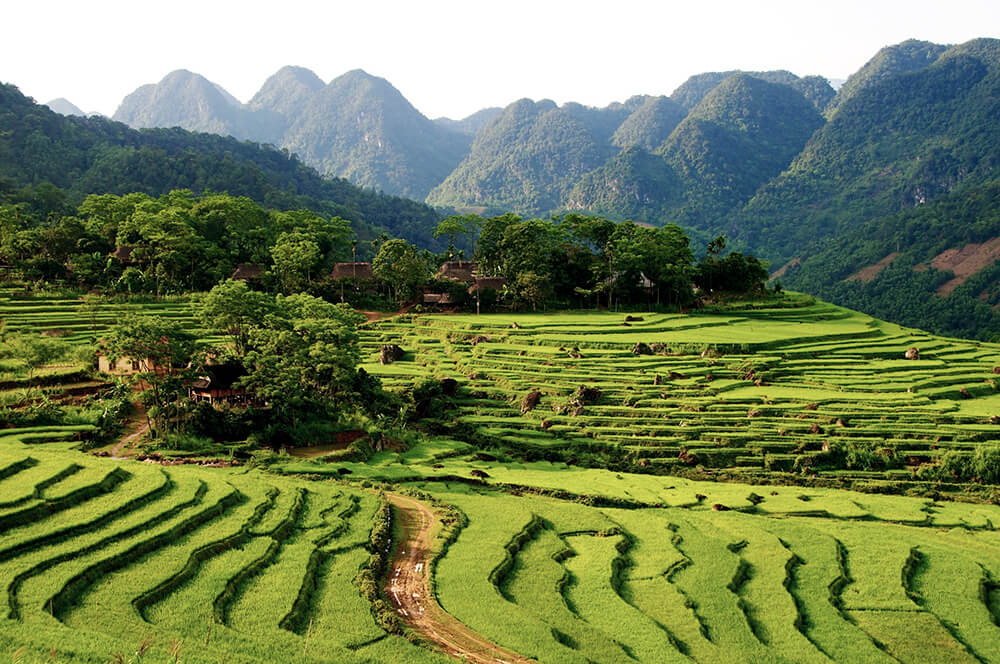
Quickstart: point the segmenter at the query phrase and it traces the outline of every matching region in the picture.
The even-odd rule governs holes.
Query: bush
[[[984,445],[977,448],[973,454],[971,460],[971,466],[972,474],[981,482],[987,484],[1000,484],[1000,446],[995,445]]]

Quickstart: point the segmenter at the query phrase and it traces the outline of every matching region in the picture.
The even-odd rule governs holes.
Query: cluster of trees
[[[234,267],[243,262],[271,266],[275,287],[291,292],[304,291],[317,276],[328,272],[332,262],[350,257],[356,241],[349,222],[337,217],[326,217],[307,210],[286,211],[266,210],[248,198],[215,193],[197,197],[187,190],[173,191],[155,198],[144,193],[89,195],[71,215],[51,215],[39,224],[31,213],[39,207],[38,193],[21,191],[0,199],[0,260],[29,281],[62,281],[81,288],[128,294],[153,293],[157,295],[206,290],[232,274]],[[119,247],[125,250],[113,255]]]
[[[360,413],[370,417],[387,417],[400,412],[398,399],[383,391],[378,380],[357,368],[360,361],[357,326],[364,319],[347,304],[334,304],[307,294],[274,295],[252,290],[245,282],[228,280],[214,287],[199,303],[199,316],[206,327],[224,332],[225,342],[215,347],[199,344],[192,333],[171,320],[149,315],[131,315],[112,328],[103,342],[103,351],[113,363],[123,357],[139,363],[139,372],[133,377],[143,389],[142,398],[153,434],[171,446],[171,436],[193,433],[216,437],[234,431],[243,438],[252,433],[260,442],[276,446],[319,440],[345,414]],[[209,364],[232,364],[242,367],[245,373],[236,384],[254,397],[249,406],[221,413],[206,405],[194,404],[188,397],[188,385]]]
[[[101,117],[65,117],[35,103],[12,85],[0,83],[0,196],[8,189],[43,187],[50,205],[36,220],[45,223],[48,213],[69,214],[89,194],[143,192],[156,198],[173,190],[188,189],[197,193],[222,192],[251,199],[264,208],[282,210],[308,209],[320,216],[348,218],[363,243],[385,232],[437,249],[437,242],[431,234],[441,215],[425,204],[364,189],[339,178],[325,178],[285,150],[233,138],[186,131],[178,128],[136,130]]]
[[[610,307],[620,304],[685,307],[695,299],[695,286],[706,292],[721,291],[746,292],[762,288],[767,276],[766,266],[753,257],[734,252],[722,257],[726,242],[722,236],[712,241],[704,258],[696,264],[690,242],[681,228],[672,224],[657,228],[577,214],[547,219],[524,219],[511,213],[486,219],[472,216],[446,218],[438,227],[439,234],[448,236],[451,248],[460,237],[475,235],[474,254],[479,276],[502,276],[506,283],[499,294],[506,306],[536,309],[541,306],[578,307],[597,305]],[[400,239],[383,243],[373,264],[375,276],[388,282],[399,301],[408,298],[420,288],[448,289],[447,283],[431,283],[428,265],[422,265],[420,252]]]

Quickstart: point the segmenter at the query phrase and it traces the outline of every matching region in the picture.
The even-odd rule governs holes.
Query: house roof
[[[127,245],[117,246],[114,252],[111,253],[111,257],[116,258],[123,263],[131,261],[132,254],[135,248]]]
[[[374,275],[372,269],[371,263],[367,262],[346,262],[342,263],[335,263],[333,268],[332,279],[373,279]]]
[[[499,290],[506,282],[505,277],[477,277],[473,285],[469,287],[468,292],[471,293],[488,289]]]
[[[450,293],[425,293],[423,296],[423,302],[426,304],[437,304],[441,305],[454,303]]]
[[[475,276],[477,269],[475,261],[450,261],[443,264],[436,276],[438,278],[444,278],[468,284],[472,284],[475,280]]]
[[[245,281],[260,278],[265,271],[265,266],[260,264],[250,263],[241,263],[236,266],[231,276],[232,279]]]
[[[237,362],[228,362],[221,364],[204,366],[201,375],[190,385],[196,389],[232,389],[234,383],[247,374],[246,369]]]

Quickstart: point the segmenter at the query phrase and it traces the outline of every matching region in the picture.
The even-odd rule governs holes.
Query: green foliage
[[[995,178],[995,167],[1000,157],[1000,129],[995,121],[1000,80],[1000,58],[996,55],[995,40],[978,40],[950,48],[934,59],[935,49],[912,43],[915,66],[933,59],[928,66],[887,77],[875,75],[871,82],[845,98],[830,121],[817,132],[786,171],[760,190],[732,223],[739,229],[738,238],[778,261],[788,260],[809,243],[844,234],[870,220],[915,207],[938,198],[964,185],[981,184]]]
[[[950,273],[915,267],[928,265],[936,256],[949,249],[961,249],[968,244],[980,244],[1000,236],[1000,181],[995,180],[985,185],[964,187],[952,194],[913,209],[871,221],[828,240],[812,245],[801,254],[801,265],[790,269],[782,279],[789,287],[813,293],[842,305],[866,311],[904,325],[915,326],[938,333],[971,338],[990,339],[1000,335],[1000,315],[991,308],[1000,303],[1000,293],[993,287],[999,273],[996,265],[988,265],[946,296],[935,295],[935,291],[949,280]],[[850,276],[865,267],[874,265],[894,253],[896,258],[872,281],[846,280]]]
[[[401,303],[412,296],[416,288],[426,282],[429,276],[428,266],[420,257],[415,248],[404,240],[397,240],[385,241],[379,249],[377,254],[372,263],[372,271],[377,278],[388,284],[397,303]]]
[[[300,232],[282,233],[277,240],[271,252],[275,267],[283,286],[285,292],[295,292],[301,290],[309,284],[320,257],[319,245],[306,234]]]

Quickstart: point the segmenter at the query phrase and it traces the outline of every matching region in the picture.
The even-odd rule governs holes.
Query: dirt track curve
[[[431,592],[431,575],[429,563],[434,526],[438,520],[431,508],[415,499],[398,494],[386,494],[403,529],[403,536],[395,552],[386,589],[387,594],[401,619],[413,630],[427,641],[436,645],[445,653],[459,659],[480,664],[517,663],[535,662],[493,643],[446,612],[437,602]]]

